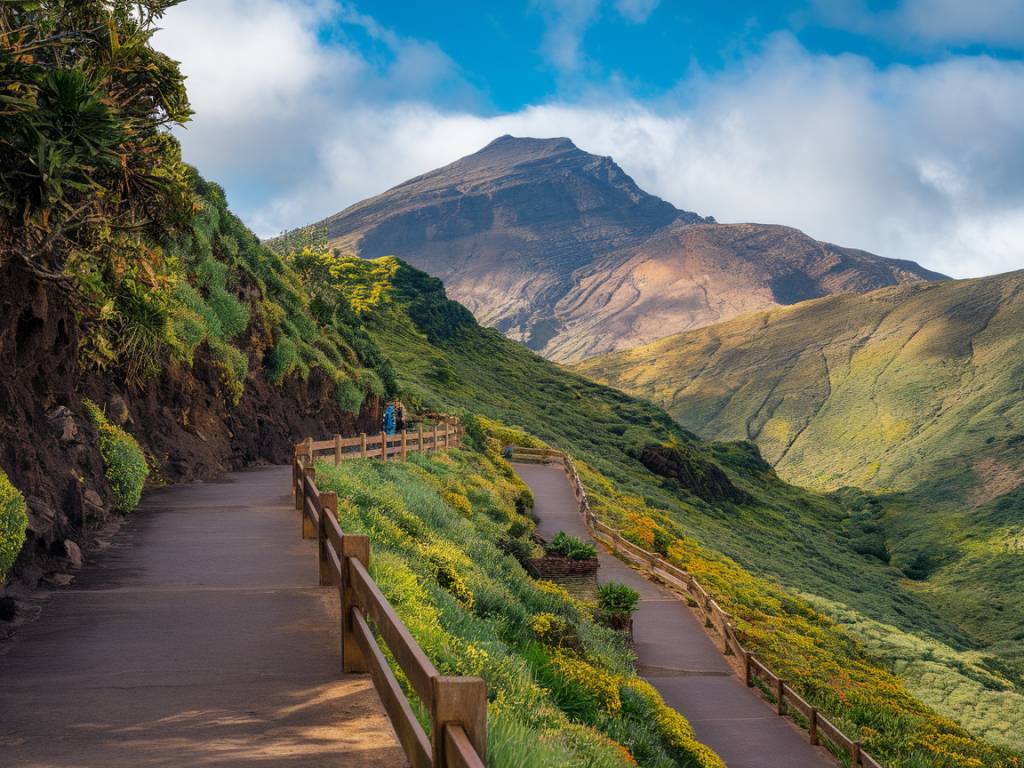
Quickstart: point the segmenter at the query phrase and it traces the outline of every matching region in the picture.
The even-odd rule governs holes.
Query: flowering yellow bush
[[[551,658],[551,670],[565,682],[575,687],[589,696],[600,711],[607,715],[617,715],[621,709],[618,678],[604,670],[597,669],[573,653],[565,651],[556,651]]]
[[[852,738],[861,741],[868,752],[888,766],[924,768],[979,768],[1017,768],[1024,765],[1018,756],[975,737],[949,719],[941,716],[910,694],[898,677],[877,661],[840,626],[803,599],[789,593],[775,583],[753,575],[731,559],[709,551],[691,538],[676,538],[667,546],[667,559],[693,574],[727,612],[736,618],[737,629],[744,644]],[[634,495],[623,494],[606,478],[577,461],[592,506],[599,519],[627,533],[637,544],[643,537],[639,529],[648,520],[658,530],[665,515]]]

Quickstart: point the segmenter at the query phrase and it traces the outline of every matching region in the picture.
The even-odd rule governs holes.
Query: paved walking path
[[[350,768],[388,768],[406,763],[368,676],[341,675],[338,601],[334,589],[318,588],[314,543],[300,539],[300,521],[288,495],[291,468],[271,468],[228,475],[220,482],[171,487],[146,494],[141,507],[115,537],[110,548],[91,560],[70,588],[55,591],[40,620],[24,627],[0,656],[0,763],[6,768],[131,768],[216,766],[220,768],[343,766]]]
[[[634,619],[634,634],[640,674],[659,690],[667,703],[689,719],[699,740],[714,749],[730,768],[835,768],[835,763],[822,748],[810,746],[805,735],[752,692],[738,679],[688,607],[666,589],[651,582],[599,547],[599,580],[626,583],[641,593],[641,602]],[[533,491],[539,533],[549,540],[560,530],[585,540],[592,540],[577,506],[577,501],[566,476],[558,465],[516,464],[517,472]]]

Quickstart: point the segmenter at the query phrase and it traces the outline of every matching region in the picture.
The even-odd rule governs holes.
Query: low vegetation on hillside
[[[758,314],[659,341],[636,350],[591,360],[580,367],[584,373],[665,406],[681,424],[714,439],[753,439],[783,479],[811,487],[839,489],[837,497],[850,512],[845,522],[851,545],[869,561],[889,564],[913,583],[907,587],[959,628],[958,650],[983,653],[982,664],[1019,685],[1024,676],[1024,609],[1017,597],[1024,586],[1024,404],[1019,392],[1024,360],[1024,271],[986,278],[888,289],[861,296],[841,296]],[[944,695],[950,709],[961,708],[952,696]],[[908,625],[877,615],[886,624]]]
[[[372,539],[371,572],[414,636],[442,674],[478,675],[487,679],[489,696],[489,765],[504,768],[592,766],[612,768],[639,765],[661,768],[725,768],[718,757],[695,740],[687,720],[665,705],[657,691],[634,675],[632,655],[621,634],[601,626],[595,619],[596,605],[581,603],[555,584],[532,580],[510,552],[528,550],[533,522],[526,515],[528,491],[500,455],[500,442],[491,439],[472,448],[431,455],[413,455],[408,463],[384,463],[367,460],[318,464],[318,485],[339,493],[339,518],[346,532],[368,533]]]
[[[0,583],[4,579],[20,551],[25,537],[25,532],[28,521],[25,506],[25,501],[21,493],[11,484],[6,474],[0,468]]]
[[[133,511],[139,503],[146,480],[149,474],[149,468],[145,455],[136,440],[121,428],[111,423],[96,404],[86,400],[85,404],[99,432],[100,451],[104,464],[106,477],[114,496],[117,510],[125,513]]]

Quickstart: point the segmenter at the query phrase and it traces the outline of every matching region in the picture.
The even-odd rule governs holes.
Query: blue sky
[[[914,66],[941,60],[953,53],[968,53],[1020,59],[1019,45],[988,35],[973,39],[935,38],[908,31],[882,36],[864,19],[883,19],[901,7],[896,0],[859,5],[797,2],[759,2],[755,0],[609,3],[467,2],[436,3],[371,1],[359,3],[358,10],[402,36],[433,41],[457,64],[469,83],[480,92],[485,107],[497,111],[515,110],[583,89],[595,81],[621,80],[633,95],[651,98],[670,92],[696,67],[710,74],[728,70],[775,33],[789,31],[809,52],[836,55],[847,53],[863,56],[880,66],[899,64]],[[335,30],[340,39],[387,59],[388,49],[374,45],[360,26],[340,23]],[[567,52],[566,37],[578,40],[578,67],[569,69],[549,55],[548,42]],[[559,16],[565,31],[558,37]]]
[[[510,0],[506,2],[444,2],[300,0],[190,0],[171,10],[155,43],[183,63],[197,115],[181,136],[186,159],[225,186],[234,207],[261,236],[312,221],[479,148],[498,135],[570,136],[582,149],[612,156],[646,189],[679,206],[728,221],[759,221],[794,225],[819,238],[918,262],[958,277],[1024,268],[1024,4],[1018,0],[810,0],[787,2],[660,0]]]

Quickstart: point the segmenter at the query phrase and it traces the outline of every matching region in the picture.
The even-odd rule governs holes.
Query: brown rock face
[[[333,247],[369,258],[393,254],[445,281],[449,296],[468,306],[482,323],[492,325],[550,358],[568,363],[599,353],[626,348],[759,309],[842,292],[868,290],[904,282],[942,278],[915,264],[822,243],[788,227],[753,224],[724,225],[676,207],[641,190],[610,158],[586,154],[567,139],[538,139],[504,136],[474,154],[355,205],[323,222]]]

